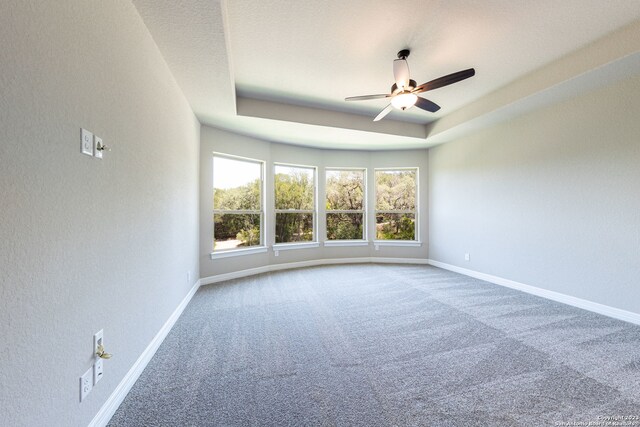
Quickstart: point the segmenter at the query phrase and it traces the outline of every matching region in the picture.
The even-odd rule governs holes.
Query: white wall
[[[203,278],[231,272],[277,264],[323,259],[371,257],[413,258],[426,259],[428,255],[428,211],[425,206],[428,198],[427,174],[428,160],[428,150],[369,152],[314,149],[267,142],[209,127],[203,126],[201,131],[200,198],[200,273]],[[267,246],[274,244],[273,227],[273,181],[272,168],[273,162],[278,162],[318,166],[318,196],[323,201],[324,189],[324,167],[357,167],[368,168],[368,184],[373,182],[374,168],[391,167],[419,167],[419,201],[423,204],[419,218],[419,233],[422,247],[388,247],[382,246],[376,251],[373,244],[363,247],[322,247],[280,251],[277,258],[271,249],[266,253],[211,260],[213,228],[212,217],[212,152],[218,152],[262,160],[267,162],[265,183],[267,203],[266,215],[267,223]],[[374,186],[369,184],[367,202],[370,210],[374,207]],[[319,221],[318,232],[320,243],[326,231],[323,221]],[[369,220],[368,231],[370,241],[375,235],[375,225]],[[324,202],[319,204],[319,218],[323,218]]]
[[[185,276],[190,269],[194,282],[198,269],[198,165],[199,125],[133,5],[127,0],[66,0],[62,2],[35,0],[3,0],[0,4],[0,385],[0,424],[8,426],[86,426],[192,286]],[[79,377],[91,365],[93,333],[103,328],[107,350],[115,356],[105,363],[105,376],[83,403],[79,403]],[[80,154],[80,127],[95,131],[112,149],[102,161]]]
[[[429,253],[431,259],[640,314],[640,167],[640,75],[485,130],[471,136],[433,148],[429,152],[430,220]],[[464,253],[470,253],[470,262],[464,261]]]

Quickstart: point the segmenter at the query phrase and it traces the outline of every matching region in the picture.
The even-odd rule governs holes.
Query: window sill
[[[267,252],[267,246],[257,246],[259,247],[254,247],[242,249],[235,249],[226,251],[214,252],[213,251],[210,255],[211,260],[231,257],[247,255]]]
[[[418,241],[388,240],[374,240],[373,243],[375,247],[382,246],[386,246],[407,247],[418,247],[422,246],[422,242]]]
[[[365,240],[328,240],[323,242],[324,246],[342,247],[351,246],[368,246],[369,242]]]
[[[304,243],[286,243],[274,244],[272,248],[274,252],[290,250],[299,249],[311,248],[315,248],[319,247],[319,242],[306,242]]]

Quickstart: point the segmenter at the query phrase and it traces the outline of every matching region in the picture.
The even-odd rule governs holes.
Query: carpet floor
[[[640,327],[430,266],[362,264],[317,267],[269,273],[200,288],[108,425],[113,426],[556,426],[591,422],[595,425],[640,425]],[[636,424],[605,424],[615,418]]]

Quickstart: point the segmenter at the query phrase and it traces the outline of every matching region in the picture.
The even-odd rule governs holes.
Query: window
[[[418,168],[404,168],[400,169],[381,169],[375,171],[376,195],[376,240],[408,240],[413,241],[417,240],[416,236],[417,198],[417,184]]]
[[[274,168],[275,200],[275,244],[314,241],[315,225],[316,189],[315,181],[316,168],[310,167],[276,164]]]
[[[214,222],[213,243],[214,252],[254,247],[263,245],[264,237],[262,232],[263,228],[263,177],[264,163],[260,161],[234,157],[214,153],[213,160],[213,218]]]
[[[364,204],[366,171],[362,169],[326,169],[326,222],[327,240],[365,240],[365,209]]]

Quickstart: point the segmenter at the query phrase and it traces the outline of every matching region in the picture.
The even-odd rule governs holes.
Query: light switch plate
[[[94,152],[94,147],[93,134],[89,131],[81,128],[81,152],[89,156],[93,156]]]
[[[102,329],[94,334],[93,345],[93,353],[95,358],[93,370],[93,385],[95,385],[99,382],[102,377],[104,372],[103,359],[97,355],[100,345],[104,346],[104,333]]]
[[[94,334],[93,347],[93,352],[94,356],[97,356],[99,346],[102,345],[104,346],[103,337],[104,334],[102,329],[100,330]]]
[[[94,135],[94,142],[93,146],[94,152],[94,156],[99,159],[103,159],[103,151],[99,149],[98,148],[98,147],[102,147],[103,141],[102,143],[102,138],[101,138],[96,135]]]

